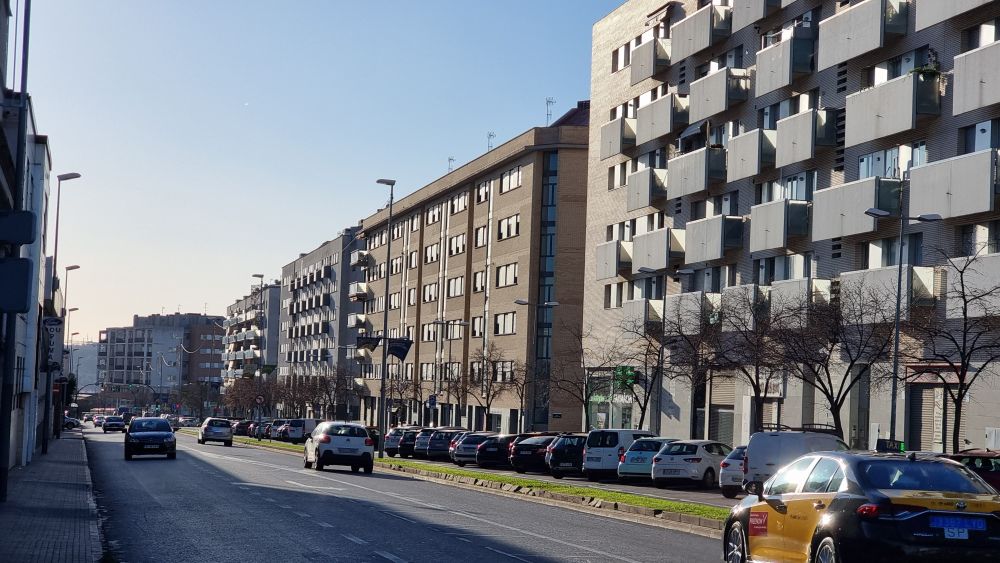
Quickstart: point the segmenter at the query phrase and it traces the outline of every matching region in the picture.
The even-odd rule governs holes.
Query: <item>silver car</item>
[[[198,444],[204,444],[209,441],[222,442],[228,447],[232,446],[233,436],[232,427],[229,420],[221,418],[207,418],[203,423],[199,429]]]

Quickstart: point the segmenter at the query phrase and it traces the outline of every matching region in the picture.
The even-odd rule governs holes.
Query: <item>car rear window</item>
[[[982,494],[989,492],[967,468],[949,463],[905,460],[876,460],[860,462],[859,472],[869,487],[881,489],[912,490]]]
[[[618,434],[615,432],[596,431],[591,432],[587,440],[587,448],[604,447],[616,447],[618,444]]]
[[[663,444],[659,441],[642,439],[636,441],[630,446],[629,451],[654,452],[658,452]]]
[[[527,438],[521,441],[520,444],[529,445],[547,445],[553,441],[555,437],[549,436],[540,436],[534,437]]]
[[[153,419],[151,420],[134,420],[131,425],[131,432],[172,432],[172,429],[167,421],[160,419]]]
[[[123,422],[123,418],[119,416],[110,416],[105,419],[108,422]]]
[[[726,459],[742,459],[746,450],[746,446],[739,446],[730,452]]]
[[[582,447],[586,441],[588,437],[580,436],[562,436],[553,447],[564,448]]]
[[[672,444],[665,446],[662,453],[668,455],[692,455],[697,453],[698,448],[698,444],[684,444],[672,443]]]
[[[418,434],[419,437],[425,436],[429,436],[433,434],[438,431],[431,429],[424,429],[426,430],[421,430]]]
[[[485,435],[468,435],[460,442],[464,445],[472,445],[481,443],[488,439],[489,437]]]
[[[221,419],[214,419],[209,421],[208,426],[213,427],[230,427],[231,425],[229,421]]]

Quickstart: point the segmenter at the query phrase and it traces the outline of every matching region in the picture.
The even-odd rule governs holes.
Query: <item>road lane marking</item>
[[[268,502],[274,503],[278,502],[274,499],[269,497],[265,497],[264,500]]]
[[[392,512],[390,511],[379,511],[384,514],[406,521],[410,523],[414,524],[418,523],[416,521],[411,519]]]
[[[308,513],[300,512],[297,511],[293,513],[296,514],[298,516],[305,518],[311,518],[311,515],[307,514]]]
[[[285,505],[279,505],[279,508],[286,509],[291,509],[292,507],[293,506]]]
[[[382,551],[375,551],[374,554],[393,562],[394,563],[407,563],[406,561],[390,553]]]
[[[326,522],[317,522],[317,524],[323,527],[327,528],[331,528],[334,527],[330,524]]]
[[[517,560],[527,563],[532,563],[528,560],[507,552],[487,546],[486,545],[485,549],[489,550],[501,555]]]
[[[299,483],[299,482],[288,480],[284,482],[291,484],[301,487],[313,489],[323,490],[344,491],[344,488],[331,487],[323,486],[317,486]]]
[[[456,539],[467,543],[472,543],[472,541],[466,538],[461,537],[457,537]]]
[[[348,534],[341,534],[344,538],[356,544],[361,545],[365,545],[369,543],[367,541],[352,535]]]

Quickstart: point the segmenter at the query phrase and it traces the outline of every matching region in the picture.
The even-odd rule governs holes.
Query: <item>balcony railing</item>
[[[776,167],[781,167],[811,159],[815,157],[817,148],[821,146],[828,147],[836,146],[836,124],[833,110],[817,110],[813,109],[778,120],[777,125]]]
[[[789,31],[789,37],[773,45],[767,47],[759,51],[756,58],[756,71],[754,78],[755,96],[759,97],[763,95],[788,86],[797,78],[808,74],[812,72],[816,41],[816,32],[814,27],[796,26]]]
[[[906,32],[908,5],[907,0],[864,0],[819,23],[818,70],[821,71],[850,60],[886,45],[887,41]],[[923,4],[929,3],[925,0]]]
[[[369,261],[369,252],[366,250],[356,250],[351,253],[350,258],[350,266],[352,267],[367,266]]]
[[[937,213],[946,219],[997,210],[997,198],[1000,187],[998,183],[998,149],[987,149],[977,152],[930,163],[910,169],[909,212],[912,217],[926,214]]]
[[[601,144],[600,155],[602,160],[622,153],[623,151],[635,146],[636,142],[636,120],[633,118],[618,118],[607,123],[601,127]]]
[[[623,319],[629,323],[648,325],[655,323],[659,324],[662,320],[663,302],[661,299],[639,299],[623,302],[622,307]]]
[[[724,312],[722,319],[722,330],[729,331],[755,330],[756,320],[763,319],[768,306],[769,287],[756,284],[746,284],[723,288],[721,301]]]
[[[646,79],[654,76],[670,66],[670,39],[654,38],[633,49],[631,56],[631,84],[634,85]]]
[[[686,235],[683,229],[670,229],[664,228],[640,235],[634,236],[632,249],[631,272],[636,275],[644,270],[658,271],[667,269],[671,263],[683,263]]]
[[[1000,278],[1000,254],[980,254],[975,257],[952,259],[945,269],[946,284],[944,289],[946,300],[946,314],[948,318],[961,318],[967,314],[971,318],[992,317],[1000,317],[1000,294],[996,293],[997,282]],[[962,300],[963,286],[967,298],[975,297],[968,305],[967,313],[963,313],[963,306],[968,300]],[[964,272],[960,277],[959,268]],[[970,265],[969,260],[975,261]]]
[[[876,220],[865,214],[866,210],[873,207],[896,213],[899,209],[899,199],[900,181],[896,179],[876,177],[872,177],[814,192],[812,215],[812,241],[818,241],[841,237],[874,232],[876,227]]]
[[[758,175],[765,169],[774,167],[776,150],[777,131],[760,129],[754,130],[737,136],[730,139],[727,152],[727,181],[732,182]]]
[[[661,202],[666,198],[667,169],[646,168],[631,174],[628,178],[626,211],[630,212],[652,206]]]
[[[722,259],[727,251],[742,248],[743,244],[743,217],[720,215],[694,221],[690,221],[686,224],[685,233],[685,263],[690,264]]]
[[[846,137],[845,146],[852,146],[917,128],[919,116],[940,116],[940,77],[934,74],[912,72],[905,75],[848,96],[846,104]]]
[[[1000,103],[1000,67],[997,63],[1000,58],[1000,40],[954,57],[953,115],[957,115],[991,105]],[[940,4],[949,4],[947,1]]]
[[[700,333],[703,325],[710,322],[712,314],[718,310],[721,304],[721,294],[701,291],[693,291],[674,295],[668,295],[664,301],[663,321],[668,333],[677,333],[689,335]]]
[[[732,0],[732,30],[734,33],[768,16],[781,8],[781,0]]]
[[[723,6],[707,5],[672,26],[670,30],[673,62],[679,62],[729,37],[731,29],[731,8]]]
[[[347,326],[351,328],[362,328],[366,326],[366,314],[353,313],[348,315]]]
[[[789,329],[804,328],[808,320],[809,305],[829,303],[831,298],[831,280],[809,278],[794,279],[771,282],[769,297],[772,319],[779,327]]]
[[[842,303],[849,299],[860,299],[863,317],[866,324],[892,322],[895,302],[898,271],[897,265],[879,268],[844,272],[840,275],[840,293]],[[903,270],[900,317],[903,321],[909,319],[909,311],[912,306],[932,304],[934,296],[934,269],[930,267],[916,267],[903,264]]]
[[[670,93],[637,110],[636,128],[636,143],[641,144],[672,133],[678,129],[687,126],[689,121],[688,97]]]
[[[726,68],[714,71],[690,84],[690,109],[689,116],[692,123],[712,117],[727,110],[739,103],[746,101],[749,95],[750,77],[748,69]]]
[[[631,255],[632,243],[624,241],[612,241],[600,244],[595,247],[596,269],[596,281],[615,278],[621,273],[628,272],[631,268]]]
[[[787,247],[789,239],[796,237],[803,237],[809,235],[809,203],[805,201],[787,200],[779,200],[753,206],[751,210],[750,233],[750,253]]]
[[[353,301],[365,301],[370,298],[370,294],[367,283],[361,282],[354,282],[349,285],[348,294],[348,298]]]
[[[980,7],[992,4],[994,0],[921,0],[916,9],[915,18],[916,22],[915,29],[919,31]]]
[[[726,149],[715,147],[706,147],[676,157],[668,161],[668,167],[669,181],[667,187],[668,197],[672,199],[705,191],[712,184],[724,182],[726,178]]]

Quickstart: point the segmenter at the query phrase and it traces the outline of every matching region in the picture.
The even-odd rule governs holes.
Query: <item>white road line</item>
[[[501,555],[517,560],[527,563],[532,563],[528,560],[520,557],[513,554],[509,553],[490,547],[486,546],[485,549],[489,550]]]
[[[292,507],[288,505],[280,505],[279,508],[286,509],[291,509]]]
[[[268,502],[274,503],[278,502],[274,499],[269,497],[265,497],[264,500]]]
[[[406,517],[394,513],[390,511],[379,511],[386,515],[391,516],[410,523],[416,524],[417,522],[416,521]]]
[[[330,524],[326,522],[318,522],[316,523],[322,527],[328,528],[332,528],[333,526]]]
[[[361,545],[365,545],[369,543],[367,541],[352,535],[348,534],[342,534],[342,537],[356,544]]]
[[[406,561],[390,553],[382,551],[375,551],[374,554],[379,556],[394,563],[407,563]]]
[[[293,513],[296,514],[298,516],[305,518],[311,518],[311,515],[307,514],[308,513],[300,512],[297,511]]]
[[[466,538],[462,537],[458,537],[455,539],[468,543],[472,543],[472,541]]]
[[[346,489],[334,487],[327,487],[304,484],[295,481],[287,480],[284,482],[291,484],[301,487],[313,489],[326,490],[343,491]]]

